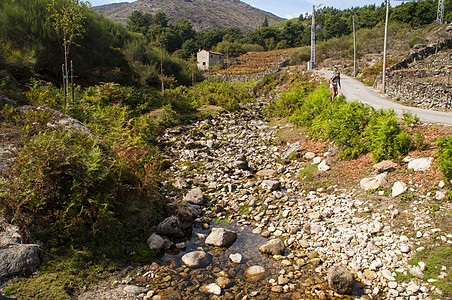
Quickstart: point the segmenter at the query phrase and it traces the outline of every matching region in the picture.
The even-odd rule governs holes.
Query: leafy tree
[[[393,13],[391,15],[391,19],[399,22],[406,23],[413,27],[417,27],[423,25],[429,24],[436,19],[437,9],[437,1],[431,0],[426,0],[424,1],[416,1],[408,2],[393,9]]]
[[[69,73],[68,60],[70,52],[70,48],[72,44],[75,44],[76,38],[81,37],[85,31],[84,25],[85,17],[83,13],[83,9],[79,0],[59,0],[57,1],[53,0],[51,4],[48,7],[51,14],[50,18],[54,29],[62,40],[62,44],[64,53],[64,81],[65,97],[67,97],[69,93]]]
[[[165,13],[163,12],[157,12],[152,21],[153,25],[164,27],[168,27],[168,23],[169,21]]]
[[[148,28],[153,22],[153,18],[151,14],[147,13],[144,14],[138,11],[134,11],[129,18],[129,19],[127,23],[127,28],[132,31],[136,32],[140,32],[144,34],[147,32]]]
[[[264,19],[264,20],[261,26],[261,28],[268,27],[269,25],[268,20],[266,15]]]
[[[195,37],[195,32],[193,29],[193,27],[189,21],[185,19],[180,19],[175,22],[175,23],[173,27],[174,30],[179,39],[181,44],[185,41],[192,39]]]

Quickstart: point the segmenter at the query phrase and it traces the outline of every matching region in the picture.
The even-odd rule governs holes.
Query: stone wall
[[[444,70],[423,70],[402,70],[390,72],[387,78],[387,94],[392,98],[411,105],[418,107],[441,110],[448,110],[452,109],[452,86],[449,80],[452,71]],[[445,79],[448,81],[440,80],[437,79]]]
[[[440,42],[429,45],[417,45],[408,57],[398,63],[393,65],[387,69],[386,93],[392,98],[406,104],[423,108],[442,110],[452,110],[452,51],[452,27],[446,30],[444,37]],[[381,75],[376,78],[375,87],[381,89],[382,80]]]
[[[285,60],[276,64],[274,69],[267,70],[259,73],[240,75],[229,75],[223,74],[209,75],[205,77],[212,78],[217,78],[225,81],[234,82],[245,82],[251,80],[261,80],[264,76],[272,74],[278,72],[284,67],[288,65],[289,61],[290,60]]]

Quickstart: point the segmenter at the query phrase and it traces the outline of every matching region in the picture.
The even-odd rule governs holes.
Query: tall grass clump
[[[452,136],[446,136],[438,139],[435,143],[438,148],[438,152],[437,150],[438,157],[436,161],[440,169],[444,176],[448,181],[452,181]]]

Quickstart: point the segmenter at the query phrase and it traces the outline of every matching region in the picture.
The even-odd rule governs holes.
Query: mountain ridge
[[[95,11],[103,15],[117,23],[126,24],[129,17],[134,11],[138,11],[154,15],[158,12],[164,12],[172,24],[180,18],[189,20],[193,26],[194,30],[204,32],[214,29],[226,29],[232,27],[238,28],[245,32],[253,31],[259,28],[267,17],[269,24],[276,23],[285,19],[273,14],[253,7],[239,0],[139,0],[131,3],[118,3],[92,7]]]

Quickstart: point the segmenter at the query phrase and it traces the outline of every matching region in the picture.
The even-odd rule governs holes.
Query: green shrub
[[[310,127],[314,119],[320,114],[327,109],[331,102],[329,99],[332,93],[328,90],[328,86],[325,84],[323,84],[310,93],[305,97],[297,97],[302,95],[295,93],[293,101],[296,101],[297,108],[293,114],[290,119],[294,124],[299,125],[304,125]]]
[[[248,102],[252,100],[252,96],[249,87],[239,83],[233,83],[214,79],[210,79],[196,85],[192,97],[192,105],[195,107],[199,107],[203,105],[215,105],[220,106],[227,110],[237,110],[240,108],[240,104]]]
[[[54,85],[50,84],[43,83],[35,79],[31,79],[30,83],[26,86],[30,89],[26,94],[27,100],[30,105],[39,106],[46,106],[53,109],[58,110],[64,110],[65,106],[64,96],[59,89],[57,89]]]
[[[309,61],[311,57],[310,49],[309,47],[305,47],[291,53],[290,58],[290,65],[300,65],[304,64]]]
[[[0,195],[0,201],[11,221],[20,223],[33,231],[35,237],[47,237],[51,236],[58,238],[76,237],[81,234],[85,236],[87,231],[93,234],[102,228],[114,226],[117,221],[114,211],[115,204],[115,193],[120,189],[116,180],[119,176],[112,160],[108,158],[94,139],[84,135],[59,131],[52,132],[41,132],[26,142],[21,152],[14,169],[16,176],[5,182]]]
[[[417,115],[407,111],[404,111],[402,115],[404,123],[407,125],[410,125],[419,123],[420,120],[418,116]]]
[[[294,112],[299,106],[299,105],[304,99],[309,94],[310,90],[308,86],[304,86],[300,88],[294,88],[288,91],[281,93],[280,97],[270,103],[269,111],[271,115],[276,116],[288,116],[294,113]]]
[[[447,136],[445,137],[439,138],[435,143],[438,148],[437,155],[438,153],[438,157],[436,161],[440,169],[444,176],[448,181],[452,180],[452,136]]]
[[[365,145],[363,141],[363,133],[369,121],[372,110],[372,108],[362,103],[356,101],[347,103],[343,99],[343,97],[339,97],[335,100],[336,106],[323,112],[320,116],[315,119],[313,123],[313,128],[316,132],[317,135],[320,134],[325,138],[335,142],[336,145],[342,149],[342,154],[343,158],[350,158],[355,157],[365,151]]]
[[[370,120],[369,125],[365,133],[369,143],[371,150],[376,161],[380,161],[386,159],[392,159],[396,158],[400,155],[406,155],[411,148],[412,140],[408,137],[408,133],[399,125],[397,117],[393,110],[388,111],[380,110],[373,113]]]
[[[421,130],[417,130],[414,137],[414,141],[416,148],[416,149],[421,150],[425,147],[425,143],[424,141],[425,137]]]

